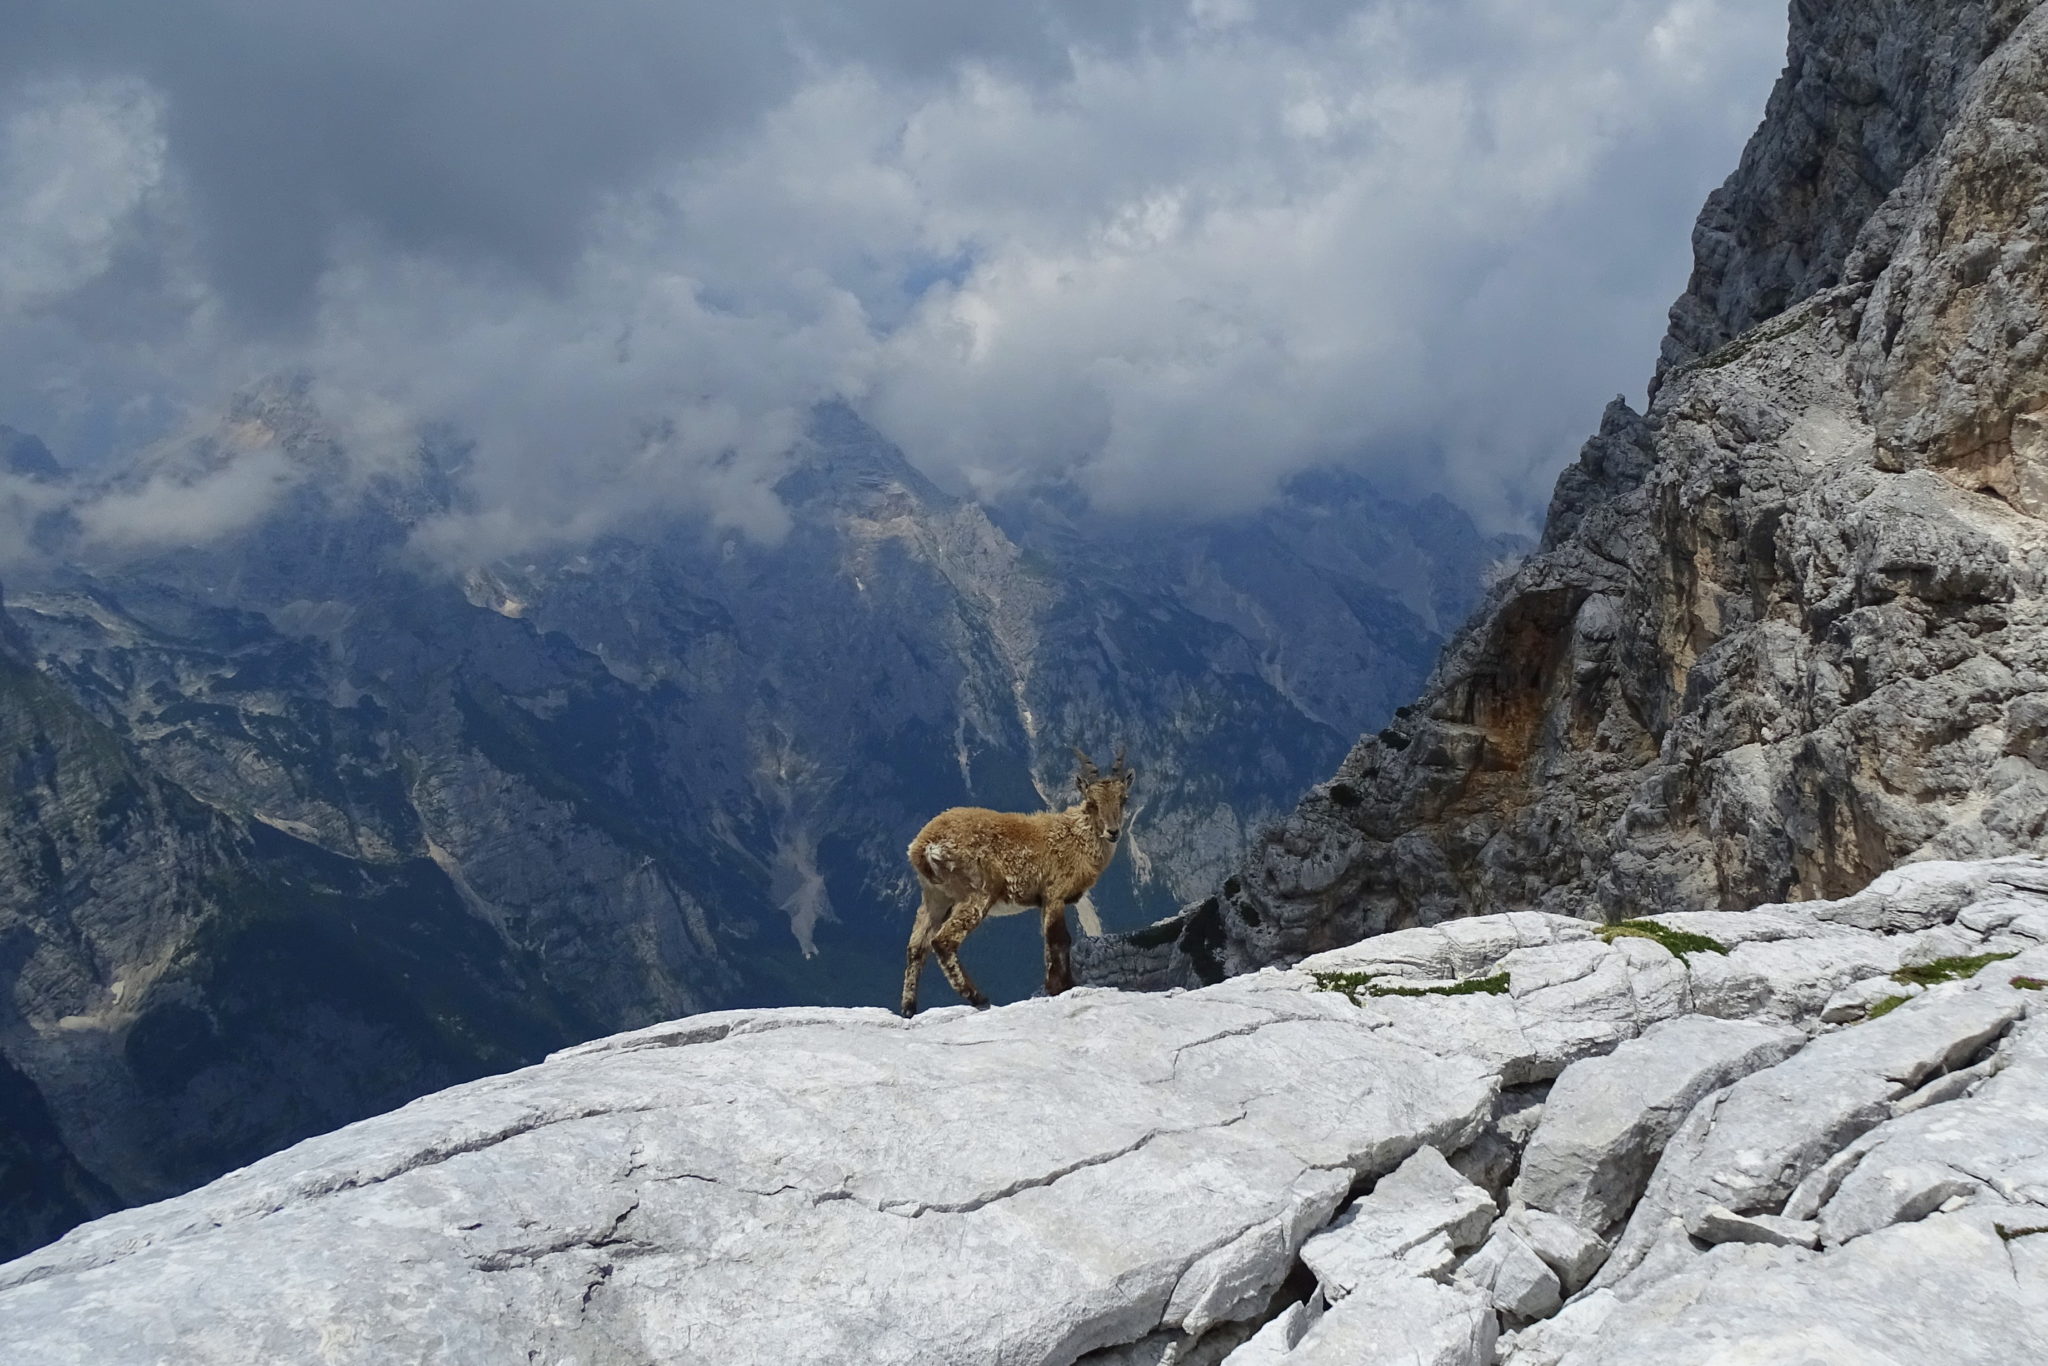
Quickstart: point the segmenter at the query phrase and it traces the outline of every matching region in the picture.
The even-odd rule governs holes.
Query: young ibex
[[[1078,747],[1080,803],[1064,811],[1022,814],[964,807],[947,810],[928,822],[909,846],[908,855],[923,892],[909,944],[901,1004],[904,1017],[915,1013],[920,973],[927,953],[935,953],[951,986],[966,1002],[983,1009],[990,1003],[969,978],[956,955],[963,941],[989,914],[1015,914],[1036,907],[1041,914],[1045,942],[1046,994],[1055,996],[1071,987],[1070,936],[1064,911],[1090,889],[1113,856],[1134,771],[1126,768],[1121,747],[1107,777]]]

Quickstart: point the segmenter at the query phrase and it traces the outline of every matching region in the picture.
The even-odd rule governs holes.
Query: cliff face
[[[1083,978],[1138,986],[1211,979],[1404,926],[1504,909],[1539,908],[1594,918],[1847,894],[1900,861],[2038,849],[2048,831],[2048,477],[2048,283],[2041,238],[2048,225],[2048,20],[2025,4],[1952,6],[1795,4],[1791,62],[1739,170],[1702,216],[1693,285],[1677,306],[1654,401],[1643,416],[1617,401],[1558,488],[1540,547],[1448,648],[1424,693],[1261,840],[1216,896],[1147,932],[1087,947]]]
[[[1762,124],[1727,183],[1710,195],[1694,231],[1695,269],[1686,291],[1673,308],[1659,373],[1711,353],[1796,302],[1843,282],[1845,265],[1865,225],[1950,129],[1972,74],[2034,7],[2032,0],[1957,0],[1936,10],[1916,0],[1793,0],[1787,66],[1768,103]]]

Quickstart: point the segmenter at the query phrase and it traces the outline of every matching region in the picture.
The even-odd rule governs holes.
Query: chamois
[[[1058,995],[1073,986],[1066,909],[1090,889],[1113,857],[1127,797],[1136,772],[1126,768],[1121,746],[1107,777],[1078,746],[1080,803],[1063,811],[1022,814],[967,807],[952,808],[931,819],[910,844],[907,855],[923,892],[908,949],[900,1012],[907,1018],[915,1013],[920,974],[928,952],[936,955],[951,986],[961,998],[978,1008],[988,1008],[989,1001],[970,979],[956,956],[963,941],[988,915],[1020,913],[1034,907],[1040,910],[1044,935],[1047,995]]]

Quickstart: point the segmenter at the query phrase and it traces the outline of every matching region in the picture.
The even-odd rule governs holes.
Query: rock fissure
[[[577,1251],[617,1250],[615,1255],[621,1259],[658,1250],[654,1245],[638,1242],[622,1235],[623,1225],[639,1210],[641,1202],[637,1199],[600,1231],[579,1233],[571,1232],[544,1242],[499,1249],[472,1257],[469,1262],[480,1272],[491,1273],[528,1267],[545,1258]]]
[[[1301,1017],[1276,1013],[1272,1013],[1267,1018],[1213,1033],[1177,1046],[1171,1055],[1169,1071],[1177,1070],[1181,1057],[1189,1051],[1227,1040],[1247,1037],[1275,1025],[1303,1022]]]
[[[914,1220],[929,1214],[971,1214],[1026,1192],[1048,1188],[1080,1172],[1114,1163],[1138,1153],[1157,1140],[1229,1128],[1248,1118],[1248,1110],[1217,1122],[1186,1128],[1150,1130],[1128,1144],[1106,1153],[1093,1154],[1045,1173],[1007,1184],[994,1191],[957,1202],[921,1202],[905,1207],[904,1202],[883,1202],[875,1206],[880,1212]]]
[[[403,1175],[483,1152],[511,1140],[554,1127],[588,1120],[651,1113],[659,1107],[622,1105],[594,1107],[565,1114],[534,1116],[484,1135],[422,1150],[411,1158],[375,1172],[350,1177],[331,1184],[309,1186],[299,1193],[308,1198],[332,1196],[377,1185]]]

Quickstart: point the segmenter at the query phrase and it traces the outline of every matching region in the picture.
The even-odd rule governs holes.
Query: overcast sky
[[[420,423],[452,424],[475,440],[476,514],[433,533],[459,559],[586,535],[649,506],[699,511],[767,538],[780,527],[771,484],[814,403],[839,395],[944,482],[991,496],[1046,478],[1070,478],[1108,509],[1200,515],[1254,505],[1296,470],[1340,463],[1446,491],[1494,527],[1529,517],[1614,392],[1639,397],[1689,261],[1688,229],[1704,194],[1731,170],[1784,57],[1784,0],[753,0],[183,0],[13,0],[0,8],[0,422],[39,432],[72,464],[118,462],[268,373],[300,369],[365,465],[407,449]],[[160,492],[171,536],[253,515],[293,474],[259,450],[207,489]]]

